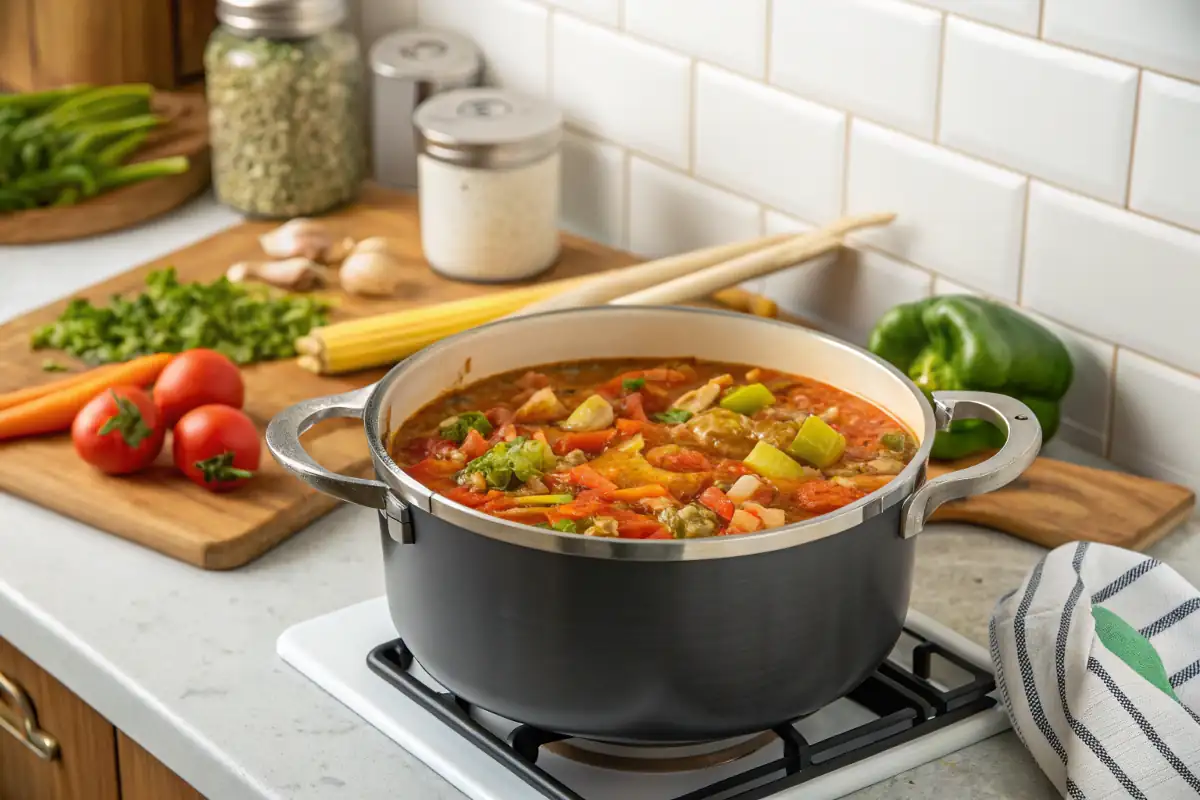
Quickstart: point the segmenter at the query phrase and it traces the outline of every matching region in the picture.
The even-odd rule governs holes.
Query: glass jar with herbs
[[[221,23],[211,36],[205,54],[205,64],[214,186],[220,201],[252,217],[284,218],[316,214],[353,200],[363,179],[365,150],[362,122],[363,62],[357,38],[339,27],[346,15],[345,0],[217,0],[217,16]]]

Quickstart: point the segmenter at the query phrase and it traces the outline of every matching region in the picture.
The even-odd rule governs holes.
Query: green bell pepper
[[[1040,422],[1045,441],[1056,433],[1060,419],[1060,403],[1071,384],[1074,369],[1067,349],[1051,332],[1028,317],[1003,305],[966,294],[935,297],[896,306],[881,318],[870,336],[869,349],[907,374],[926,395],[938,390],[978,390],[996,392],[1017,398],[1030,407]],[[1005,435],[992,424],[975,419],[953,423],[950,431],[937,433],[931,456],[937,459],[954,459],[1003,445]]]

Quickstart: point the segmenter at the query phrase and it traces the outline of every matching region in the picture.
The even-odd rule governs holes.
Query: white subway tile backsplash
[[[1195,297],[1200,296],[1200,236],[1111,206],[1035,182],[1031,188],[1024,275],[1023,302],[1029,308],[1106,339],[1193,371],[1200,371],[1200,314],[1196,313]]]
[[[1116,393],[1110,456],[1117,464],[1151,476],[1185,484],[1200,492],[1200,426],[1191,423],[1200,405],[1200,378],[1177,371],[1165,365],[1126,350],[1120,350],[1117,358]]]
[[[562,226],[568,231],[617,247],[625,247],[623,227],[625,195],[624,151],[617,146],[568,133],[564,138],[562,146],[562,182],[565,187],[572,187],[574,191],[564,191],[562,197]]]
[[[820,101],[906,130],[929,139],[933,137],[934,127],[942,17],[939,12],[891,0],[773,0],[770,81]]]
[[[571,12],[614,27],[620,24],[620,0],[547,0],[553,5]]]
[[[811,321],[823,330],[864,347],[875,324],[884,313],[897,304],[925,298],[930,294],[931,275],[876,252],[846,248],[838,256],[798,266],[765,277],[761,291],[790,313]],[[775,212],[767,212],[766,219],[766,234],[807,230],[810,226]]]
[[[570,121],[589,131],[681,167],[686,167],[689,156],[690,63],[684,56],[632,40],[617,33],[562,14],[555,14],[553,24],[553,98]]]
[[[811,221],[822,222],[835,218],[840,213],[843,178],[846,115],[702,63],[696,71],[695,168],[697,175]]]
[[[957,295],[959,294],[977,296],[985,296],[980,291],[945,278],[939,275],[935,275],[933,285],[932,295]]]
[[[629,0],[625,0],[624,26],[629,31],[736,71],[761,78],[765,72],[767,13],[767,0]]]
[[[1088,452],[1101,457],[1106,456],[1105,443],[1106,437],[1095,431],[1078,426],[1068,420],[1063,420],[1056,435],[1056,440],[1066,442]]]
[[[1088,448],[1095,452],[1103,453],[1103,442],[1107,436],[1115,347],[1057,323],[1041,315],[1030,313],[1030,317],[1045,327],[1062,341],[1069,353],[1074,367],[1074,378],[1062,406],[1063,418],[1071,423],[1080,440],[1089,442],[1098,441],[1101,448]]]
[[[761,223],[761,207],[757,204],[699,182],[684,175],[634,156],[630,162],[629,213],[629,250],[648,258],[653,258],[727,242],[750,239],[760,235]]]
[[[951,18],[947,29],[939,140],[947,144],[1090,195],[1116,203],[1124,202],[1131,146],[1137,78],[1136,69],[969,22]]]
[[[1039,19],[1042,0],[915,0],[921,4],[932,6],[965,17],[974,19],[1007,28],[1034,36],[1038,35]]]
[[[1142,81],[1130,192],[1129,207],[1195,229],[1200,229],[1200,151],[1200,86],[1145,71]],[[1200,49],[1200,28],[1198,28],[1196,45]]]
[[[1026,184],[1024,177],[856,119],[851,130],[847,203],[850,214],[894,210],[899,216],[889,226],[861,235],[863,240],[892,254],[1007,300],[1016,300]]]
[[[544,96],[548,88],[547,82],[548,10],[542,5],[526,0],[489,0],[485,4],[473,0],[419,0],[418,17],[420,25],[451,29],[470,37],[484,53],[488,82],[536,96]]]
[[[1090,51],[1200,81],[1200,5],[1193,0],[1045,0],[1044,35],[1046,39],[1058,41]]]
[[[1200,401],[1200,327],[1193,299],[1200,291],[1200,115],[1200,0],[362,0],[352,21],[364,41],[411,22],[457,30],[481,45],[492,81],[553,100],[566,114],[569,132],[564,139],[562,225],[570,231],[653,257],[828,221],[840,214],[894,209],[900,216],[890,227],[851,236],[857,250],[744,284],[837,335],[862,344],[878,316],[895,304],[934,294],[978,294],[1025,309],[1066,341],[1076,365],[1076,381],[1065,402],[1060,438],[1096,453],[1110,451],[1124,466],[1200,485],[1200,427],[1173,425]]]
[[[417,17],[417,0],[363,0],[359,5],[350,4],[351,11],[357,11],[356,27],[361,44],[366,49],[379,38],[394,31],[414,25]]]

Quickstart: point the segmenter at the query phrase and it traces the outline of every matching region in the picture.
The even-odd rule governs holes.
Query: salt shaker
[[[482,80],[483,64],[481,53],[470,40],[453,32],[425,29],[406,29],[382,37],[370,48],[369,59],[372,72],[372,145],[375,182],[393,188],[415,191],[417,182],[416,158],[419,147],[412,121],[414,111],[422,102],[437,93],[451,89],[477,86]]]
[[[413,118],[420,135],[418,162],[421,237],[426,259],[435,271],[449,278],[479,282],[503,282],[527,279],[549,268],[558,257],[560,246],[558,228],[562,113],[544,101],[497,88],[472,88],[447,91],[422,103]]]

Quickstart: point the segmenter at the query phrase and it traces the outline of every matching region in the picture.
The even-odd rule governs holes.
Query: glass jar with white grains
[[[475,88],[449,91],[430,98],[418,107],[413,119],[421,139],[418,166],[421,240],[426,259],[433,270],[449,278],[478,282],[506,282],[530,278],[552,267],[561,250],[558,228],[562,113],[546,102],[501,89]]]

